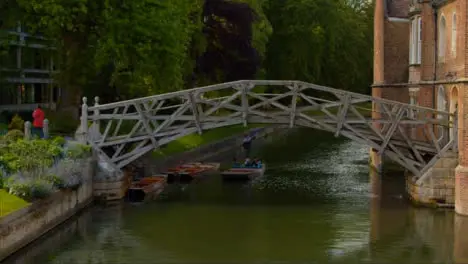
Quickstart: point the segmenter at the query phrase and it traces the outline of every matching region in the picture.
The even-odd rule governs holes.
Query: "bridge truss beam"
[[[87,136],[87,142],[106,160],[119,170],[145,154],[170,142],[190,134],[220,127],[258,123],[308,127],[331,132],[336,136],[343,136],[371,147],[380,154],[384,154],[417,176],[421,176],[425,172],[448,150],[456,147],[456,136],[449,139],[448,134],[451,117],[449,113],[426,108],[298,81],[276,81],[257,80],[253,81],[238,81],[124,101],[91,106],[83,105],[82,131],[90,131],[93,135]],[[93,121],[92,129],[83,126],[83,120]]]

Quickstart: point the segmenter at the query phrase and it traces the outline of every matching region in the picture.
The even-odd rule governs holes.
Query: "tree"
[[[350,6],[349,1],[341,0],[270,0],[265,7],[267,16],[273,26],[273,34],[270,39],[267,50],[265,67],[268,79],[294,79],[332,86],[338,88],[362,92],[367,91],[368,84],[371,83],[372,55],[370,51],[372,47],[370,24],[372,20],[364,10],[368,9],[369,4],[365,0],[361,0],[359,4],[354,3]]]

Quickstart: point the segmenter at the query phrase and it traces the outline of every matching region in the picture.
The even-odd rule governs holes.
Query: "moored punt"
[[[171,183],[177,180],[181,182],[189,182],[198,177],[207,173],[216,171],[219,169],[220,163],[188,163],[177,167],[168,169],[167,173],[167,183]]]
[[[228,181],[247,181],[252,180],[263,175],[266,169],[266,165],[262,164],[260,168],[256,167],[247,167],[233,168],[226,170],[221,173],[223,180]]]
[[[167,176],[165,175],[158,175],[154,176],[142,178],[140,181],[133,182],[131,186],[127,192],[127,200],[131,202],[140,202],[150,200],[157,198],[162,191],[163,191],[166,184],[166,180]]]

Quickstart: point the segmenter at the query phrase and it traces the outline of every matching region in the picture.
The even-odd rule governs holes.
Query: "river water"
[[[368,148],[357,143],[335,138],[331,135],[306,129],[301,129],[282,136],[272,136],[264,143],[255,143],[255,154],[265,159],[268,167],[265,177],[250,184],[234,184],[222,183],[219,176],[212,176],[200,182],[185,186],[171,186],[157,202],[137,205],[121,204],[106,207],[96,206],[84,212],[5,262],[9,264],[114,263],[316,263],[467,263],[468,241],[463,234],[468,234],[468,219],[454,215],[453,211],[419,208],[409,205],[404,194],[404,181],[401,172],[387,172],[381,178],[369,174],[368,163]]]

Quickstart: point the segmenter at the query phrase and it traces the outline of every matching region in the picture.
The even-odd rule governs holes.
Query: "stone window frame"
[[[452,17],[451,37],[451,53],[453,57],[456,57],[457,41],[457,17],[456,12],[453,12]]]
[[[444,61],[445,60],[447,37],[447,24],[445,16],[442,14],[439,21],[438,30],[438,56],[440,61]]]
[[[422,46],[422,21],[421,16],[417,15],[419,16],[415,16],[411,19],[410,28],[410,46],[409,51],[410,49],[409,59],[410,65],[421,64]]]

